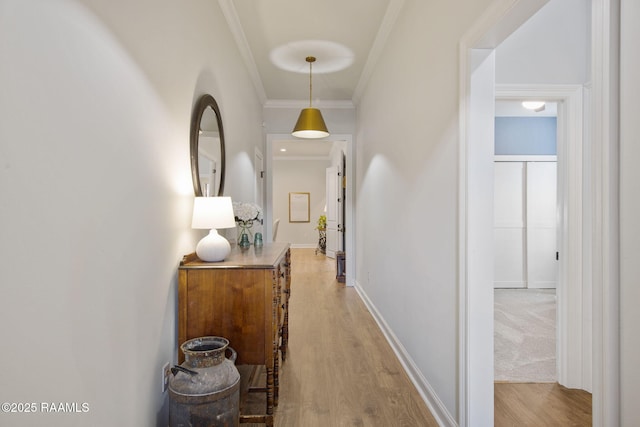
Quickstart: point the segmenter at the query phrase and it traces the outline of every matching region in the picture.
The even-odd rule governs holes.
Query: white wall
[[[323,215],[326,202],[325,169],[331,165],[331,161],[327,159],[315,160],[282,160],[274,159],[273,164],[273,219],[280,218],[279,230],[276,240],[280,242],[289,242],[294,246],[315,248],[318,243],[318,233],[316,229],[319,216]],[[310,192],[310,223],[289,223],[289,192]]]
[[[524,24],[499,45],[496,51],[496,84],[520,83],[535,84],[567,84],[584,83],[589,80],[590,60],[590,0],[551,0]]]
[[[226,195],[249,199],[253,196],[251,160],[254,145],[262,145],[262,109],[216,2],[202,0],[183,3],[164,0],[139,0],[135,2],[18,0],[0,0],[0,195],[0,272],[0,332],[4,345],[0,363],[4,367],[0,390],[0,402],[88,402],[90,412],[77,414],[0,414],[0,424],[16,426],[139,426],[166,425],[167,397],[160,394],[160,369],[163,363],[176,360],[176,271],[181,255],[192,251],[201,233],[189,229],[193,196],[189,162],[189,122],[193,104],[199,95],[208,91],[218,100],[226,133],[229,164]]]
[[[640,3],[634,0],[621,0],[621,87],[620,172],[620,208],[621,270],[620,274],[621,290],[621,417],[622,425],[630,427],[637,424],[640,417],[640,369],[638,365],[640,358],[640,335],[637,330],[640,323],[640,313],[637,304],[640,299],[640,290],[638,286],[640,250],[640,226],[637,221],[640,216],[640,174],[637,169],[640,158],[640,148],[637,142],[640,131],[640,123],[637,118],[638,114],[637,100],[640,95],[640,56],[638,56],[638,40],[640,40],[640,27],[636,24],[640,19]]]
[[[404,6],[358,106],[356,215],[357,285],[370,301],[387,330],[405,351],[412,369],[435,395],[433,403],[440,406],[437,415],[447,424],[454,423],[458,416],[458,267],[457,263],[458,213],[458,44],[463,34],[491,1],[424,2],[408,0]]]

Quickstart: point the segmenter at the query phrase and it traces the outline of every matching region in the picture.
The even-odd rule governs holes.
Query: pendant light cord
[[[309,89],[310,94],[309,99],[309,108],[312,108],[312,63],[315,62],[316,58],[312,56],[308,56],[307,58],[306,56],[306,60],[309,64],[310,72],[309,83],[310,91]]]

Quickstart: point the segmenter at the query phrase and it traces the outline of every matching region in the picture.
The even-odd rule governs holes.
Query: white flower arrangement
[[[239,202],[232,202],[235,220],[238,227],[238,233],[237,242],[240,242],[243,234],[247,234],[250,242],[253,238],[253,234],[252,229],[254,225],[254,222],[261,226],[263,222],[263,217],[262,208],[255,203]],[[256,228],[261,231],[259,227]]]
[[[255,203],[239,202],[233,202],[233,209],[236,222],[243,222],[247,224],[251,224],[255,221],[259,221],[262,225],[263,217],[262,208]]]

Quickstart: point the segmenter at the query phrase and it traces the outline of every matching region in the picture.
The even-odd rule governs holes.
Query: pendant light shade
[[[291,135],[300,138],[313,139],[322,138],[330,135],[321,113],[319,109],[312,108],[312,64],[317,59],[311,55],[305,59],[309,64],[310,69],[309,86],[309,107],[302,110]]]
[[[301,112],[293,131],[292,135],[299,138],[308,138],[306,139],[322,138],[330,135],[328,131],[320,110],[313,108],[304,108]]]

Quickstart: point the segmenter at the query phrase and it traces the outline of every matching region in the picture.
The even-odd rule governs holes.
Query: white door
[[[556,221],[557,215],[556,206],[557,170],[555,162],[527,162],[527,232],[528,288],[555,288],[557,280],[556,241]]]
[[[339,210],[340,206],[338,201],[339,195],[338,186],[339,184],[338,167],[334,166],[326,168],[326,215],[327,219],[326,238],[326,255],[331,258],[335,258],[335,253],[338,249],[338,240]]]
[[[336,247],[337,251],[345,251],[345,224],[346,212],[345,214],[346,206],[346,156],[341,152],[340,159],[338,168],[337,187],[338,203],[337,212],[338,231]]]
[[[199,172],[202,194],[206,197],[218,195],[218,190],[220,182],[217,171],[218,167],[218,160],[212,157],[208,157],[200,153],[198,157]]]
[[[496,162],[494,170],[494,238],[495,249],[494,266],[494,288],[555,288],[557,280],[556,241],[556,197],[557,175],[555,162],[513,161],[515,162]]]
[[[524,250],[526,237],[525,222],[525,195],[524,191],[525,179],[525,167],[524,162],[495,162],[494,171],[494,288],[526,288],[526,258]]]
[[[263,195],[264,191],[264,167],[263,156],[261,152],[257,149],[255,149],[254,156],[255,186],[255,195],[254,193],[255,203],[264,209],[264,199]]]

